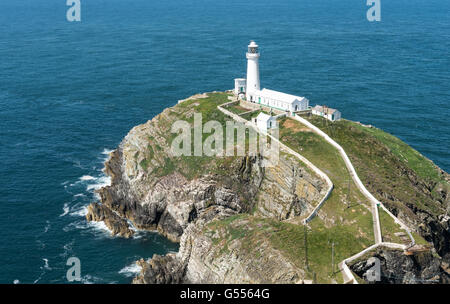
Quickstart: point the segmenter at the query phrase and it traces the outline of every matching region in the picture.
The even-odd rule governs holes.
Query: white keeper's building
[[[254,122],[259,129],[266,132],[268,130],[277,128],[277,121],[275,116],[271,116],[262,112],[255,118],[254,117]]]
[[[243,99],[244,95],[247,101],[267,106],[284,111],[294,112],[307,110],[309,106],[309,101],[307,98],[284,93],[267,89],[260,89],[259,62],[260,53],[259,52],[259,46],[252,40],[248,46],[248,52],[246,53],[247,63],[247,79],[239,78],[235,79],[235,87],[234,91],[236,95]]]

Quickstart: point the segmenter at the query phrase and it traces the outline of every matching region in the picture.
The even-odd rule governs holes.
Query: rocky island
[[[177,119],[193,123],[194,113],[202,113],[204,122],[215,120],[225,126],[226,121],[233,120],[217,108],[225,104],[229,111],[249,121],[264,109],[253,110],[238,102],[230,104],[231,92],[214,92],[191,97],[164,111],[146,123],[133,128],[105,164],[105,171],[111,178],[111,185],[98,190],[102,201],[93,203],[88,207],[87,221],[104,221],[113,234],[129,238],[134,233],[131,225],[138,229],[153,230],[180,244],[179,252],[163,256],[155,255],[150,259],[136,262],[143,268],[134,283],[348,283],[339,263],[370,247],[374,242],[374,223],[370,203],[357,186],[338,151],[309,127],[289,117],[282,117],[279,122],[279,141],[304,157],[328,176],[334,186],[329,196],[327,181],[309,166],[285,150],[280,152],[280,159],[275,167],[263,167],[263,156],[196,157],[176,156],[171,150],[171,143],[176,136],[170,129]],[[450,176],[412,148],[397,138],[374,127],[346,120],[330,122],[323,118],[305,114],[304,118],[316,126],[343,147],[365,187],[386,206],[390,213],[408,226],[415,241],[413,245],[407,234],[389,214],[380,207],[379,218],[383,242],[402,244],[406,249],[378,247],[347,263],[358,283],[368,282],[369,259],[376,257],[380,262],[382,283],[450,283],[450,219],[449,215],[450,191]],[[311,221],[304,221],[324,197],[326,199]]]

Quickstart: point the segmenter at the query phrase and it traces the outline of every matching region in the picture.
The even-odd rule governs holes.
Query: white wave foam
[[[101,279],[97,277],[89,275],[84,275],[86,276],[81,277],[81,283],[86,284],[93,284],[97,282],[101,281]]]
[[[44,233],[47,233],[51,226],[50,221],[47,220],[46,223],[47,224],[44,229]]]
[[[96,183],[88,185],[87,187],[87,191],[97,190],[107,186],[110,186],[111,184],[111,178],[108,176],[102,176],[96,179],[95,178]]]
[[[63,213],[58,216],[61,217],[62,217],[68,214],[70,210],[69,204],[68,203],[64,203],[63,209]]]
[[[58,255],[61,257],[66,258],[71,255],[73,255],[73,247],[74,241],[71,241],[71,242],[64,245],[63,248],[64,249],[62,253]]]
[[[78,208],[74,210],[70,213],[70,216],[78,216],[83,217],[87,215],[88,211],[87,206],[83,206],[80,208]]]
[[[110,238],[114,238],[117,236],[113,236],[112,233],[112,232],[106,225],[103,221],[99,222],[96,222],[92,221],[87,223],[87,227],[85,228],[89,228],[93,230],[96,235],[96,237],[105,238],[103,237]]]
[[[125,267],[118,272],[120,274],[122,274],[126,276],[126,277],[130,277],[135,276],[141,272],[142,268],[141,266],[140,266],[135,262]]]
[[[44,258],[43,257],[44,264],[43,268],[47,270],[51,270],[53,269],[49,266],[49,262],[48,259]]]
[[[105,222],[93,222],[95,221],[88,222],[85,220],[75,222],[71,223],[62,229],[66,232],[72,231],[76,229],[77,230],[92,231],[98,238],[98,236],[102,238],[104,237],[111,238],[113,237],[110,230],[108,228],[104,223]]]
[[[78,179],[81,181],[85,181],[94,180],[95,178],[89,175],[84,175]]]
[[[103,155],[108,155],[109,156],[111,152],[115,151],[110,149],[104,148],[104,150],[102,152]]]
[[[99,222],[91,221],[92,222],[88,222],[88,226],[100,231],[111,233],[111,232],[104,222],[102,221]]]
[[[46,270],[52,270],[51,266],[50,268],[49,266],[48,259],[44,258],[43,257],[44,264],[45,265],[40,267],[41,270],[41,274],[39,276],[33,283],[34,284],[38,283],[46,272]]]
[[[17,279],[16,278],[13,282],[13,284],[20,284],[20,281]]]

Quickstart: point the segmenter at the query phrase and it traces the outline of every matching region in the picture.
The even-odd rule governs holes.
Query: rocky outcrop
[[[262,182],[256,207],[257,213],[263,216],[284,220],[308,214],[314,209],[315,205],[326,193],[326,185],[324,181],[310,174],[302,167],[296,165],[296,160],[292,157],[285,156],[280,158],[277,166],[266,168],[265,173],[265,177]]]
[[[381,249],[367,258],[350,265],[351,270],[368,283],[395,284],[423,284],[450,283],[450,273],[448,269],[448,264],[444,263],[441,264],[441,259],[437,257],[429,250],[419,251],[411,254],[406,254],[402,251],[398,250],[393,250]],[[381,275],[380,280],[376,282],[369,279],[374,276],[368,273],[374,266],[374,262],[373,258],[377,258],[380,262]]]
[[[164,256],[154,255],[148,262],[142,259],[136,262],[142,269],[140,275],[133,279],[133,284],[178,284],[183,283],[185,274],[185,265],[178,260],[174,254],[168,254]]]
[[[93,203],[88,206],[88,211],[86,215],[87,221],[97,221],[95,222],[103,221],[109,229],[113,235],[118,235],[126,238],[133,237],[134,231],[130,229],[128,224],[126,220],[122,218],[118,215],[105,206],[97,203]]]
[[[179,253],[162,257],[156,255],[148,262],[141,261],[142,270],[133,283],[223,283],[245,283],[249,284],[258,283],[278,283],[291,284],[299,282],[305,278],[305,272],[277,250],[266,240],[258,238],[258,246],[251,246],[247,243],[252,238],[233,238],[223,237],[227,230],[235,231],[244,231],[247,235],[255,232],[247,217],[232,222],[229,227],[214,227],[213,231],[205,228],[208,223],[213,224],[210,218],[206,219],[202,218],[188,226],[181,239]],[[230,216],[225,214],[216,214],[213,218],[218,219]],[[211,231],[215,235],[210,235]]]

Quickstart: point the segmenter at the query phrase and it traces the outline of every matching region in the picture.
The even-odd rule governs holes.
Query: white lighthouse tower
[[[259,63],[259,59],[260,55],[258,45],[252,40],[248,46],[248,52],[246,53],[246,57],[248,60],[247,67],[246,90],[246,100],[254,102],[255,100],[254,92],[259,91],[260,89]]]

